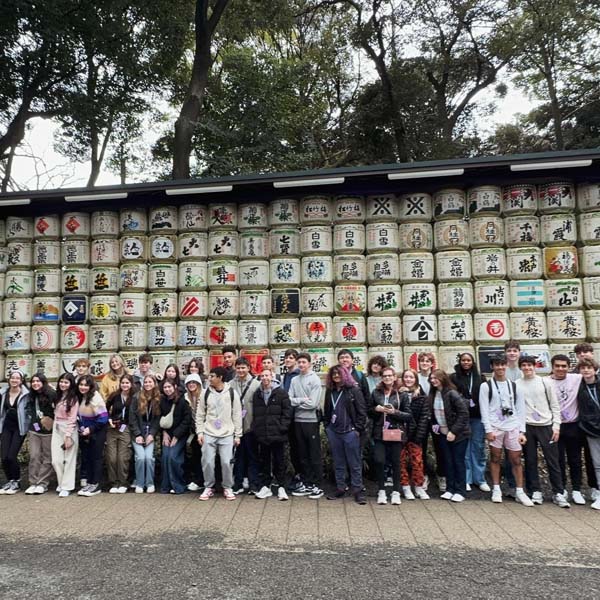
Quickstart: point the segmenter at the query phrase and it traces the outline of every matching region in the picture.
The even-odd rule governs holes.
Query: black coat
[[[288,393],[280,386],[272,390],[267,404],[265,404],[261,386],[255,392],[252,397],[253,409],[253,417],[251,430],[255,435],[259,443],[266,444],[285,441],[288,439],[288,433],[292,418],[292,409]]]
[[[585,382],[582,379],[578,393],[579,421],[579,426],[585,434],[591,437],[600,437],[600,406],[597,405],[590,396]],[[596,377],[596,383],[589,387],[595,387],[597,396],[600,400],[600,381]]]
[[[403,391],[402,395],[407,395],[410,403],[410,411],[413,417],[414,425],[409,432],[408,441],[421,445],[427,437],[431,418],[431,407],[428,399],[419,386],[419,393],[415,396]]]
[[[361,432],[365,430],[367,423],[367,409],[364,397],[358,386],[344,386],[345,399],[348,401],[345,404],[347,414],[353,425],[356,431]],[[331,390],[327,389],[325,394],[324,407],[324,413],[323,418],[325,427],[330,425],[333,412],[333,405],[331,395]]]
[[[129,412],[129,425],[132,436],[134,439],[139,436],[145,437],[147,435],[157,436],[159,425],[160,415],[154,415],[152,411],[149,412],[149,421],[148,418],[147,411],[140,413],[138,408],[139,404],[139,397],[136,392],[132,401]]]
[[[385,414],[375,410],[376,406],[384,406],[386,402],[384,393],[376,388],[371,395],[371,399],[369,413],[373,421],[373,439],[378,440],[382,440],[382,434],[384,421],[384,417],[390,424],[390,428],[400,428],[410,437],[411,430],[415,428],[415,424],[410,406],[410,400],[407,393],[399,393],[396,397],[396,392],[392,392],[388,403],[393,405],[395,409],[392,414]]]
[[[442,396],[446,421],[449,429],[456,437],[455,442],[459,442],[470,436],[470,430],[468,401],[464,398],[455,390],[447,388],[442,390]],[[432,387],[430,392],[429,401],[431,408],[432,424],[437,424],[433,407],[433,402],[437,389]]]
[[[486,382],[486,378],[478,372],[477,366],[473,362],[473,367],[471,371],[467,373],[463,370],[460,364],[454,365],[455,372],[450,375],[450,379],[456,387],[458,391],[468,402],[470,418],[476,418],[481,419],[481,415],[479,401],[479,390],[482,383]],[[469,402],[473,399],[473,403]],[[469,387],[472,390],[469,392]]]
[[[171,428],[165,430],[169,436],[177,438],[179,440],[186,438],[190,434],[192,417],[191,408],[188,402],[181,396],[176,403],[173,415],[173,424]],[[161,396],[160,407],[161,417],[169,414],[173,404],[166,396]]]

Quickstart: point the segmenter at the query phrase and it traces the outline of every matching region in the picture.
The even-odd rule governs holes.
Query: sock
[[[500,485],[498,484],[494,484],[493,486],[493,490],[494,492],[499,491],[501,491]]]
[[[517,494],[519,493],[523,493],[524,491],[522,487],[516,487],[516,490],[515,490]]]

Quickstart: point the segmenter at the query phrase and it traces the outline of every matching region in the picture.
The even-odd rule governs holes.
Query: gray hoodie
[[[310,370],[306,375],[298,374],[291,382],[289,393],[291,404],[294,409],[294,422],[318,422],[317,411],[320,407],[321,389],[321,382],[317,374]]]
[[[243,432],[247,433],[251,428],[253,416],[253,407],[252,398],[255,392],[260,386],[260,382],[251,375],[249,375],[247,379],[243,383],[237,376],[229,382],[230,387],[235,390],[240,398],[242,406],[243,428]]]

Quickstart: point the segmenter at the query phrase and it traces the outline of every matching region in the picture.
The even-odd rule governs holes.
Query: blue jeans
[[[256,491],[260,489],[260,482],[257,441],[253,432],[249,431],[244,433],[241,439],[240,444],[237,448],[235,455],[234,470],[234,489],[238,489],[242,487],[243,479],[247,472],[249,483],[251,489]]]
[[[485,481],[486,458],[485,455],[485,431],[480,418],[471,418],[470,422],[471,436],[468,441],[466,452],[466,483],[479,485]]]
[[[447,491],[453,494],[457,494],[466,495],[466,473],[465,456],[468,442],[468,438],[458,442],[448,442],[445,435],[439,435],[440,447],[444,461],[446,474]]]
[[[154,485],[155,460],[154,455],[154,442],[153,442],[146,446],[134,442],[132,442],[135,459],[135,482],[137,487],[146,487]]]
[[[161,493],[168,493],[171,489],[177,494],[181,494],[186,491],[186,487],[183,468],[186,439],[185,437],[179,440],[174,447],[166,446],[162,446],[162,455],[161,466],[162,470],[161,485]]]
[[[338,490],[344,490],[346,486],[346,480],[347,466],[350,472],[352,492],[359,492],[362,488],[362,463],[361,456],[360,437],[356,431],[341,434],[336,432],[329,426],[326,431],[334,464],[336,486]]]

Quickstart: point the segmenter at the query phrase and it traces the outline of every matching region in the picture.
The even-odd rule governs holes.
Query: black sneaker
[[[338,489],[332,494],[327,495],[327,499],[330,500],[336,500],[340,499],[344,497],[346,493],[346,490],[342,490]]]
[[[233,492],[236,496],[244,493],[245,491],[246,490],[242,487],[244,486],[234,486]]]
[[[7,495],[13,495],[19,492],[20,490],[20,485],[19,481],[14,480],[8,483],[11,483],[7,489],[6,488],[4,493]]]
[[[320,499],[324,494],[323,490],[316,486],[314,486],[311,491],[310,489],[309,499]]]
[[[312,493],[312,486],[311,488],[305,487],[302,483],[302,485],[298,487],[293,491],[292,490],[292,495],[297,497],[308,496]]]
[[[364,496],[362,491],[360,491],[354,494],[354,496],[355,502],[360,505],[366,505],[367,502],[365,496]]]
[[[90,484],[83,490],[82,491],[81,495],[88,497],[94,496],[100,494],[102,491],[99,485],[100,484]]]
[[[288,490],[292,493],[300,488],[304,487],[304,485],[301,480],[294,479],[288,486]]]

